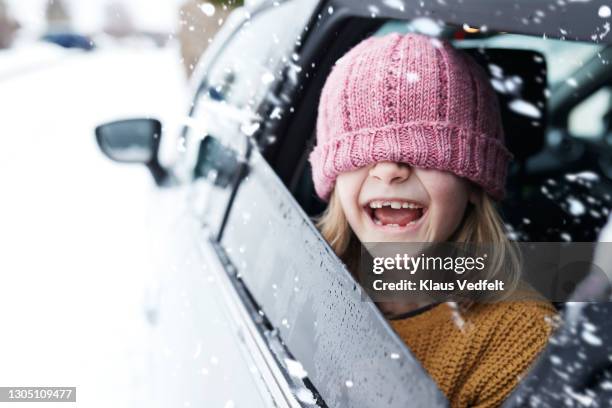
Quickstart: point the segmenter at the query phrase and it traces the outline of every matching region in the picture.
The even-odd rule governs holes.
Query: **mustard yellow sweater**
[[[552,330],[551,319],[557,312],[547,301],[533,301],[529,300],[475,305],[463,314],[450,304],[442,303],[413,317],[389,321],[395,330],[409,347],[449,400],[452,408],[475,407],[482,408],[499,406],[518,383],[538,354],[545,346]]]

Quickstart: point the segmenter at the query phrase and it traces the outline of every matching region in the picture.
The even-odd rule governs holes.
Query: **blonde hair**
[[[485,269],[485,274],[478,277],[484,279],[501,279],[505,284],[504,294],[495,298],[499,300],[508,297],[519,286],[521,271],[521,256],[516,242],[509,240],[506,234],[503,222],[491,197],[482,188],[477,188],[475,202],[469,204],[460,225],[448,241],[460,243],[491,245],[495,249],[487,262],[490,267]],[[356,277],[361,248],[359,239],[352,230],[346,218],[337,194],[333,190],[330,197],[329,204],[322,214],[314,218],[316,226],[338,256],[347,266],[349,270]],[[469,307],[471,302],[462,304]]]

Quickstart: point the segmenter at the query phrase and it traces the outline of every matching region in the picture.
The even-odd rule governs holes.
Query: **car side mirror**
[[[160,164],[158,158],[158,153],[160,145],[162,124],[156,119],[144,119],[133,119],[110,122],[96,127],[95,132],[97,143],[103,153],[109,158],[114,161],[122,163],[138,163],[143,164],[149,168],[157,184],[161,185],[165,183],[168,177],[168,173]]]
[[[239,158],[237,152],[228,146],[224,145],[214,136],[208,135],[201,142],[198,157],[198,162],[195,168],[194,173],[195,178],[206,178],[212,181],[214,185],[224,188],[231,184],[237,176],[245,176],[247,169],[244,164]]]

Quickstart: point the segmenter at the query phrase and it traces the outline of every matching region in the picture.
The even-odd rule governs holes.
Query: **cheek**
[[[438,239],[445,240],[453,233],[461,221],[465,212],[469,197],[469,185],[467,181],[450,173],[434,171],[421,178],[429,194],[431,201],[431,221],[434,225],[433,226],[439,235]]]
[[[336,181],[336,194],[337,194],[343,210],[348,222],[353,223],[359,216],[360,209],[359,204],[359,195],[363,180],[359,172],[355,171],[356,172],[349,172],[341,174]]]
[[[453,206],[454,203],[467,201],[468,195],[467,187],[460,178],[450,175],[452,176],[439,177],[433,185],[430,191],[430,194],[433,200],[438,204],[446,206]]]

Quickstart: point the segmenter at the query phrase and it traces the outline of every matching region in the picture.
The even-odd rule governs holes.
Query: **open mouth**
[[[363,208],[370,217],[374,224],[380,226],[400,228],[410,227],[416,225],[426,212],[428,208],[421,204],[406,200],[370,200]]]

